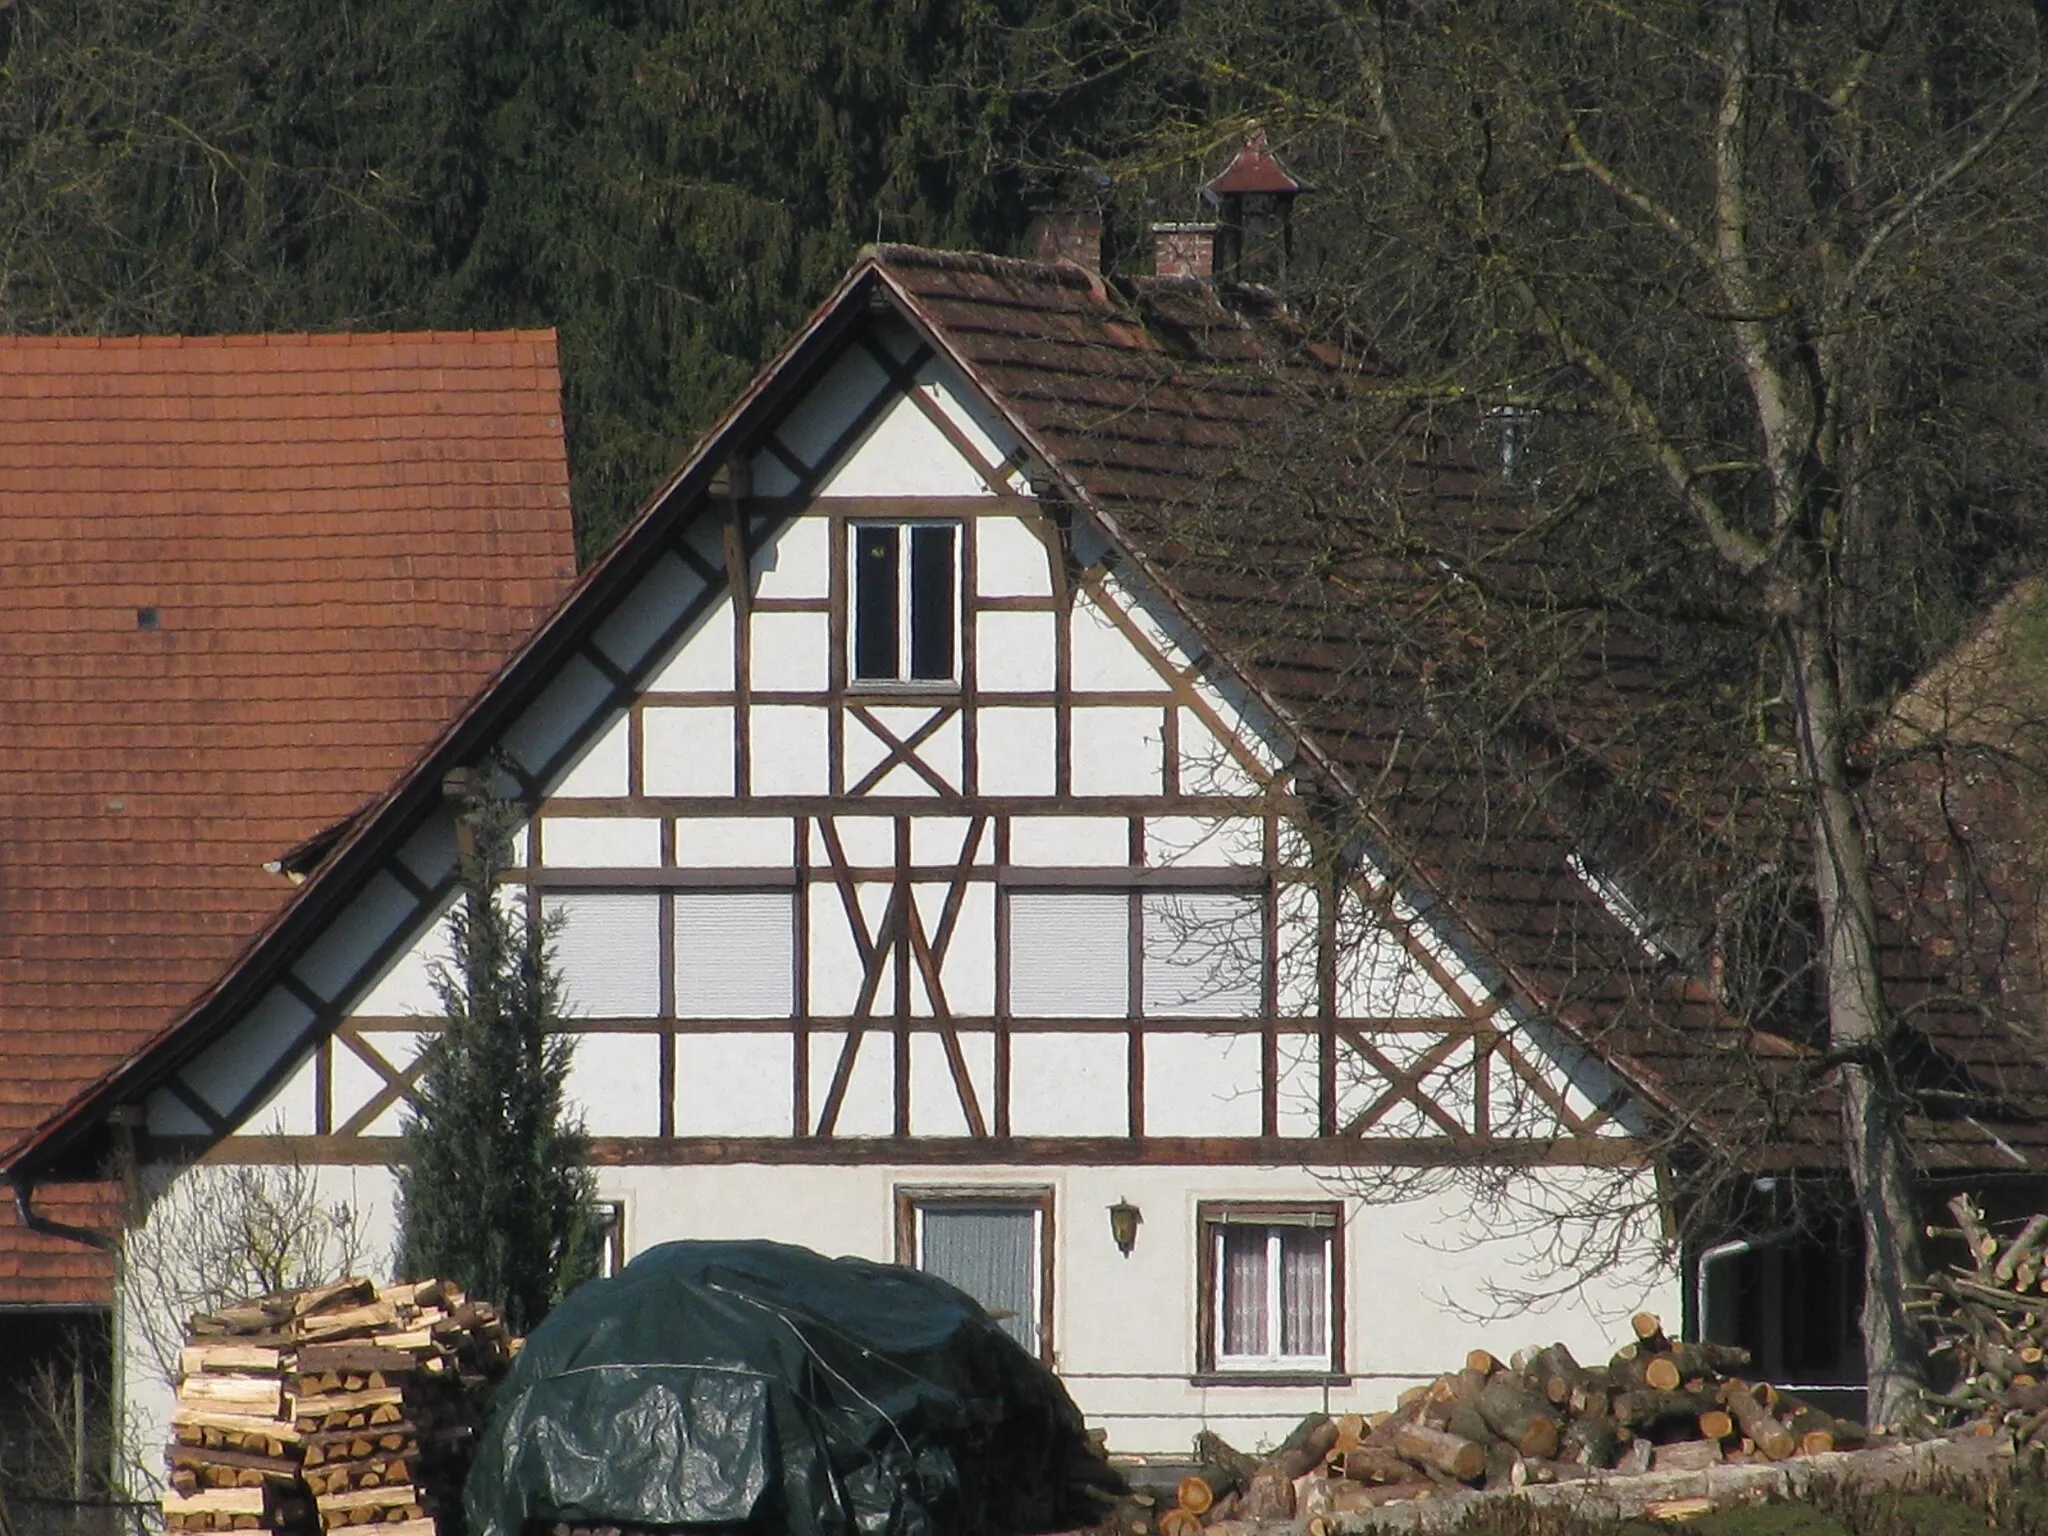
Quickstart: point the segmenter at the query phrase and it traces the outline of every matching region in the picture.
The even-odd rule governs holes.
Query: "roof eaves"
[[[0,1155],[0,1174],[40,1180],[91,1133],[99,1111],[149,1092],[226,1030],[276,982],[300,949],[432,812],[446,773],[479,757],[505,720],[531,701],[635,577],[642,560],[667,547],[698,500],[731,435],[774,406],[790,386],[793,361],[831,337],[861,311],[849,301],[872,282],[876,262],[865,256],[701,439],[698,445],[525,642],[488,679],[446,729],[380,798],[364,809],[270,921],[253,935],[215,981],[143,1044]],[[64,1176],[93,1177],[97,1170],[65,1166]]]

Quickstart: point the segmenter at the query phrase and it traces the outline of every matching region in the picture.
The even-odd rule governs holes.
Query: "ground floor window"
[[[989,1189],[960,1187],[898,1191],[897,1260],[939,1277],[980,1302],[1012,1338],[1041,1359],[1051,1362],[1051,1256],[1052,1196],[1048,1189]]]
[[[596,1241],[597,1274],[598,1278],[609,1278],[618,1274],[626,1264],[625,1201],[601,1199],[595,1202],[593,1213]]]
[[[1262,1375],[1327,1375],[1341,1370],[1342,1280],[1341,1207],[1333,1202],[1239,1204],[1211,1201],[1200,1206],[1198,1293],[1202,1299],[1197,1361],[1202,1372]]]

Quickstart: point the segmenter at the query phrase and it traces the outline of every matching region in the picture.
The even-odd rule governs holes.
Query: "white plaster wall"
[[[1181,1453],[1205,1423],[1245,1445],[1272,1443],[1311,1408],[1389,1408],[1400,1388],[1454,1366],[1477,1344],[1503,1356],[1529,1342],[1561,1339],[1584,1357],[1604,1357],[1629,1312],[1646,1306],[1675,1318],[1681,1306],[1676,1277],[1656,1267],[1647,1244],[1634,1247],[1647,1269],[1596,1274],[1569,1296],[1544,1309],[1489,1323],[1468,1314],[1490,1309],[1487,1278],[1532,1264],[1526,1243],[1482,1236],[1486,1224],[1458,1191],[1381,1206],[1346,1197],[1346,1387],[1194,1386],[1196,1203],[1205,1200],[1327,1199],[1343,1195],[1341,1183],[1293,1168],[908,1168],[877,1165],[861,1167],[612,1168],[600,1170],[601,1194],[627,1203],[627,1244],[634,1253],[667,1239],[764,1237],[884,1261],[894,1258],[895,1191],[900,1187],[1050,1186],[1054,1197],[1054,1328],[1058,1367],[1078,1403],[1119,1452]],[[1144,1212],[1137,1243],[1127,1259],[1112,1244],[1105,1210],[1125,1198]],[[1556,1171],[1533,1176],[1549,1201],[1569,1206],[1576,1176]]]

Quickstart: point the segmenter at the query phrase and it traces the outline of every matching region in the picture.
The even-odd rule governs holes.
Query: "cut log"
[[[1585,1373],[1567,1347],[1560,1341],[1536,1351],[1525,1373],[1534,1388],[1556,1407],[1563,1408],[1570,1404],[1574,1391],[1585,1381]]]
[[[1490,1428],[1521,1455],[1549,1459],[1558,1448],[1558,1423],[1549,1400],[1531,1391],[1523,1380],[1504,1374],[1489,1383],[1475,1401],[1479,1414]]]
[[[1660,1319],[1655,1313],[1641,1312],[1631,1317],[1631,1329],[1645,1353],[1661,1353],[1668,1350],[1670,1346]]]
[[[1348,1480],[1379,1485],[1413,1481],[1416,1475],[1414,1467],[1394,1452],[1379,1447],[1361,1446],[1344,1452],[1341,1463],[1342,1474]]]
[[[1708,1342],[1674,1342],[1668,1353],[1680,1371],[1683,1381],[1733,1374],[1748,1368],[1752,1360],[1748,1350],[1737,1346]]]
[[[209,1372],[276,1372],[280,1367],[283,1352],[273,1347],[224,1342],[220,1343],[188,1345],[180,1350],[179,1371],[186,1377]]]
[[[1303,1419],[1267,1459],[1269,1464],[1278,1468],[1292,1481],[1321,1465],[1335,1445],[1337,1434],[1336,1423],[1327,1414],[1312,1414]]]
[[[1249,1481],[1241,1497],[1240,1512],[1243,1518],[1253,1521],[1292,1520],[1295,1512],[1295,1493],[1293,1480],[1270,1463],[1259,1468]]]
[[[1758,1399],[1750,1385],[1739,1379],[1732,1379],[1723,1385],[1720,1395],[1721,1401],[1738,1423],[1745,1437],[1769,1459],[1774,1461],[1788,1459],[1796,1447],[1795,1438],[1783,1423],[1773,1417]]]
[[[1613,1416],[1617,1424],[1636,1430],[1650,1430],[1675,1420],[1696,1422],[1698,1415],[1716,1406],[1715,1399],[1709,1393],[1683,1390],[1667,1391],[1646,1389],[1618,1394],[1613,1401]]]
[[[249,1489],[206,1490],[190,1495],[168,1493],[163,1496],[162,1506],[165,1516],[203,1514],[247,1514],[262,1515],[268,1506],[266,1490],[260,1487]]]
[[[1485,1473],[1485,1453],[1482,1446],[1469,1439],[1420,1424],[1404,1425],[1395,1432],[1394,1447],[1399,1454],[1419,1466],[1433,1468],[1463,1482],[1475,1481]]]
[[[1207,1469],[1213,1469],[1223,1481],[1212,1482],[1211,1486],[1220,1496],[1226,1480],[1231,1489],[1238,1490],[1247,1486],[1259,1466],[1255,1460],[1238,1450],[1212,1431],[1204,1430],[1197,1434],[1194,1445],[1197,1460]]]
[[[1483,1377],[1489,1377],[1501,1368],[1500,1363],[1489,1351],[1482,1349],[1475,1349],[1468,1352],[1465,1361],[1465,1369],[1476,1373]]]
[[[1717,1439],[1699,1439],[1671,1443],[1654,1447],[1650,1465],[1653,1471],[1700,1471],[1724,1461],[1722,1446]]]
[[[306,1345],[296,1352],[296,1370],[301,1374],[363,1372],[407,1373],[418,1366],[418,1358],[412,1351],[390,1345],[388,1333],[372,1343],[350,1342]]]
[[[178,1386],[177,1401],[197,1407],[274,1417],[278,1414],[282,1400],[282,1383],[277,1377],[198,1374],[189,1376]]]
[[[303,1341],[330,1339],[358,1332],[364,1333],[397,1321],[396,1310],[391,1303],[378,1301],[337,1311],[299,1317],[292,1322],[293,1337]]]
[[[1685,1379],[1678,1363],[1671,1354],[1652,1355],[1643,1365],[1643,1374],[1645,1385],[1653,1390],[1670,1391],[1678,1389]]]
[[[1198,1536],[1203,1528],[1199,1513],[1182,1507],[1169,1510],[1160,1515],[1157,1522],[1158,1536]]]
[[[1338,1432],[1334,1449],[1336,1453],[1345,1452],[1361,1444],[1367,1431],[1367,1422],[1363,1414],[1349,1413],[1337,1417],[1335,1421]]]
[[[1726,1441],[1734,1435],[1735,1426],[1732,1417],[1725,1409],[1711,1409],[1699,1415],[1698,1422],[1699,1433],[1704,1438],[1716,1441]]]

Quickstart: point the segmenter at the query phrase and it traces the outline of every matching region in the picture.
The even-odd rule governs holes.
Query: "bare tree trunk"
[[[1815,886],[1822,931],[1830,1051],[1842,1059],[1836,1071],[1843,1120],[1844,1150],[1864,1238],[1864,1298],[1861,1321],[1871,1423],[1895,1425],[1918,1416],[1924,1383],[1924,1341],[1905,1305],[1909,1288],[1919,1277],[1917,1226],[1899,1093],[1888,1064],[1889,1035],[1878,962],[1876,908],[1861,817],[1849,784],[1844,712],[1819,613],[1823,600],[1807,583],[1804,598],[1783,623],[1799,720],[1801,753],[1810,788]]]

